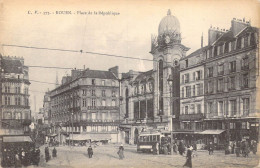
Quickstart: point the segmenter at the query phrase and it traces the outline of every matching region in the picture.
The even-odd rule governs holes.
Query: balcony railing
[[[197,113],[199,114],[181,114],[179,117],[179,119],[184,121],[185,120],[192,120],[192,121],[196,120],[200,120],[204,118],[204,115],[201,113]]]
[[[88,109],[99,110],[117,110],[120,108],[116,106],[88,106]]]

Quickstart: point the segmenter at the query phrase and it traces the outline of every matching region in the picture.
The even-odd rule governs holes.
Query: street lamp
[[[171,143],[173,143],[173,137],[172,130],[173,132],[172,127],[173,127],[172,118],[172,90],[173,78],[171,74],[170,74],[167,80],[169,85],[170,95],[170,116],[169,114],[170,122],[170,130],[169,128],[171,137]],[[171,154],[173,154],[173,147],[171,147]]]
[[[72,121],[71,119],[72,123],[72,145],[70,146],[73,146],[73,118],[74,120],[73,112],[71,113],[72,117]]]

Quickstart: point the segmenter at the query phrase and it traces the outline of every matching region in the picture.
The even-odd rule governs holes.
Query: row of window
[[[93,96],[98,96],[96,94],[96,90],[92,90],[94,89],[90,90],[90,95]],[[102,90],[101,92],[101,96],[105,97],[106,95],[106,90]],[[111,96],[114,97],[116,97],[116,91],[112,90],[111,92]],[[83,95],[87,95],[88,90],[87,89],[83,89],[82,92]]]
[[[239,115],[239,111],[240,111],[237,107],[238,104],[236,99],[232,100],[230,100],[227,102],[222,101],[218,101],[217,104],[215,104],[212,102],[208,102],[207,105],[207,113],[210,114],[214,114],[214,112],[216,112],[218,113],[214,115],[221,116],[225,116],[223,115],[230,116]],[[242,101],[242,107],[241,105],[242,115],[248,116],[247,115],[249,114],[250,110],[250,99],[248,98],[243,98]]]
[[[15,99],[13,100],[15,100],[13,104],[12,100],[10,96],[5,96],[4,99],[4,105],[22,105],[21,100],[23,99],[20,97],[15,97]],[[24,98],[24,104],[25,106],[29,106],[29,99],[28,98]]]
[[[203,79],[203,71],[202,70],[198,70],[200,71],[193,72],[192,81],[197,81]],[[181,81],[182,84],[187,83],[189,83],[191,81],[190,76],[190,75],[191,74],[187,73],[183,75],[182,76],[182,83]]]
[[[105,80],[101,80],[101,85],[104,86],[109,86],[107,85]],[[96,79],[92,79],[91,82],[92,85],[96,85],[97,83],[96,84]],[[116,82],[114,81],[112,81],[111,86],[116,86]]]
[[[20,94],[21,92],[21,87],[15,87],[11,89],[11,87],[9,86],[5,86],[4,88],[4,92],[7,93],[15,93]],[[28,88],[24,88],[24,94],[28,94]]]
[[[151,82],[146,83],[148,84],[139,84],[139,85],[134,87],[134,95],[147,93],[148,92],[149,93],[153,91],[153,83]]]
[[[111,106],[109,105],[114,106],[116,106],[116,100],[114,99],[113,98],[110,105],[109,102],[106,101],[106,99],[102,99],[101,104],[101,106]],[[91,106],[94,107],[97,105],[97,99],[93,99],[95,98],[91,99]],[[87,99],[83,99],[82,102],[82,107],[87,107],[88,106],[87,103]]]
[[[79,120],[85,120],[89,119],[93,121],[93,122],[97,121],[96,122],[100,121],[103,122],[110,122],[114,120],[117,120],[118,116],[118,113],[114,113],[109,111],[107,112],[93,112],[86,114],[88,113],[82,113],[82,115],[78,114],[74,114],[73,117],[74,121]],[[61,117],[69,121],[72,119],[72,116],[69,114],[65,115],[64,117],[64,115]],[[52,116],[55,120],[55,118],[59,118],[62,116],[58,114],[52,114]]]
[[[3,115],[3,119],[29,119],[29,112],[22,112],[24,113],[20,112],[13,112],[15,113],[9,112],[4,112]]]
[[[88,131],[95,132],[102,132],[113,131],[117,131],[117,128],[119,127],[115,126],[110,126],[102,125],[100,126],[95,125],[91,126],[82,126],[82,131],[85,132],[90,132]],[[80,132],[80,130],[81,132],[80,127],[73,127],[73,131],[78,132]],[[67,127],[67,130],[68,132],[72,130],[72,127]]]
[[[196,84],[191,86],[186,86],[181,88],[181,96],[182,98],[186,98],[194,96],[199,96],[203,95],[203,85],[201,82],[200,84]]]
[[[224,129],[222,130],[226,129],[225,123],[224,122],[220,122],[206,123],[197,122],[197,123],[188,122],[184,122],[181,124],[181,128],[184,129],[192,130],[193,128],[191,127],[195,127],[197,129],[195,130],[210,129]],[[244,122],[238,123],[234,122],[230,122],[229,124],[229,128],[232,129],[250,129],[250,123],[248,122]]]
[[[255,34],[253,33],[252,32],[250,36],[240,37],[235,41],[229,42],[227,42],[222,45],[218,46],[214,46],[214,47],[209,49],[206,53],[206,57],[207,59],[220,55],[224,53],[227,53],[232,51],[236,49],[240,49],[251,45],[255,45]]]
[[[201,104],[188,104],[190,105],[186,105],[182,107],[182,114],[198,114],[202,113],[202,111]]]
[[[249,68],[249,59],[248,57],[244,57],[241,61],[241,69],[244,70],[248,70]],[[237,70],[236,66],[237,62],[236,61],[232,61],[228,63],[228,72],[231,73],[236,72]],[[224,75],[225,70],[224,72],[225,66],[223,66],[227,64],[224,63],[222,63],[217,66],[217,75]],[[216,69],[212,66],[213,67],[208,67],[207,70],[207,77],[213,77],[214,75],[214,69]]]
[[[207,84],[208,88],[206,91],[206,93],[214,93],[215,87],[217,90],[217,92],[223,92],[226,87],[226,90],[234,90],[236,89],[236,85],[239,84],[240,87],[243,88],[248,88],[249,86],[249,74],[247,73],[243,73],[245,74],[241,74],[238,78],[237,76],[232,76],[223,78],[218,78],[216,83],[215,84],[214,80],[209,80]],[[216,85],[218,86],[215,86]]]

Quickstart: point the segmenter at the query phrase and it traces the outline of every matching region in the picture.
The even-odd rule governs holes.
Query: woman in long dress
[[[119,148],[119,151],[116,153],[119,155],[119,159],[122,160],[124,157],[124,148],[122,144]]]
[[[183,167],[187,167],[192,168],[192,150],[193,150],[192,146],[190,146],[187,151],[186,162],[183,166]]]

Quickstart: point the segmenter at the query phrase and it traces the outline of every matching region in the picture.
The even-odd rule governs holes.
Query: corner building
[[[88,69],[82,70],[77,70],[75,69],[71,71],[71,76],[64,76],[62,79],[62,84],[50,92],[51,106],[51,124],[60,127],[62,129],[55,129],[54,133],[58,136],[57,140],[63,143],[67,140],[67,142],[73,138],[74,141],[79,140],[107,140],[110,142],[118,142],[119,109],[119,91],[118,70],[118,66],[111,68],[107,71],[93,70]],[[67,137],[66,138],[66,134],[71,136]]]
[[[0,71],[1,81],[1,112],[0,117],[1,130],[3,134],[11,135],[29,133],[29,126],[31,123],[31,112],[29,102],[29,88],[30,84],[29,79],[29,74],[28,76],[29,71],[28,67],[24,65],[24,59],[19,57],[8,56],[4,56],[0,55],[0,67],[1,73]]]

